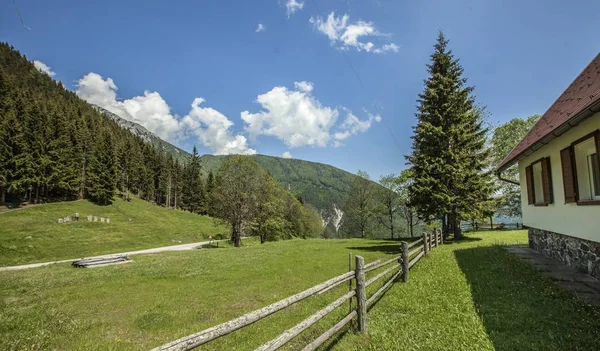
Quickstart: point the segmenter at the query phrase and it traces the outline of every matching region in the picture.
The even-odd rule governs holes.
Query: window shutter
[[[563,184],[565,200],[565,203],[570,203],[577,202],[577,183],[576,176],[573,159],[573,150],[571,146],[570,146],[560,151],[561,156],[562,172]]]
[[[550,159],[551,158],[547,157],[542,160],[541,164],[542,174],[542,181],[544,197],[544,204],[553,204],[553,197],[552,180],[550,164]]]
[[[533,179],[533,170],[532,166],[528,166],[525,168],[526,178],[527,193],[528,203],[529,205],[535,204],[534,190]]]
[[[596,154],[600,165],[600,131],[597,131],[595,135],[595,138]]]

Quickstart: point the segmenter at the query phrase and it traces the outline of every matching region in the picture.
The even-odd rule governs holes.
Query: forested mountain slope
[[[313,162],[295,159],[288,159],[263,155],[253,155],[252,157],[260,166],[266,170],[281,184],[297,195],[301,196],[304,202],[311,204],[319,209],[326,210],[330,210],[334,204],[339,208],[343,205],[348,195],[352,182],[356,175],[329,165]],[[201,159],[204,170],[207,172],[216,170],[227,156],[202,155]]]
[[[100,204],[110,204],[116,189],[127,198],[130,193],[136,194],[144,199],[162,204],[171,203],[172,189],[180,188],[182,168],[171,156],[153,146],[112,120],[104,117],[61,83],[36,69],[32,62],[8,44],[0,42],[0,203],[39,202],[88,198]]]
[[[97,105],[91,104],[97,111],[114,121],[122,127],[128,130],[133,134],[140,137],[145,141],[153,145],[157,148],[169,155],[170,155],[176,160],[183,163],[187,161],[190,155],[189,153],[165,141],[139,124],[125,119]]]
[[[186,186],[186,173],[184,165],[190,158],[190,154],[158,137],[139,124],[126,120],[107,110],[84,101],[57,81],[37,70],[31,62],[8,44],[0,42],[0,163],[0,203],[26,201],[33,202],[89,198],[100,203],[108,203],[115,188],[126,194],[132,193],[144,199],[169,206],[186,208],[186,188],[189,196],[195,191]],[[343,206],[355,175],[331,166],[313,162],[260,155],[251,157],[286,188],[320,210],[330,211],[334,204],[338,207]],[[203,155],[201,159],[202,173],[205,178],[211,170],[214,174],[227,156]]]
[[[335,203],[338,208],[342,206],[345,201],[353,179],[355,175],[332,166],[320,163],[262,155],[253,155],[252,157],[260,166],[266,170],[281,184],[287,189],[288,187],[295,194],[301,196],[304,201],[320,209],[330,210]],[[99,112],[166,153],[181,162],[186,162],[189,158],[189,153],[161,139],[139,124],[129,121],[101,107],[93,105]],[[201,160],[204,177],[211,171],[215,173],[227,156],[203,155]]]

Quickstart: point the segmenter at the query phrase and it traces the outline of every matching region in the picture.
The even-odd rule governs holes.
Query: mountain
[[[268,171],[278,182],[295,194],[301,196],[304,202],[311,204],[321,210],[331,210],[334,204],[338,207],[342,206],[346,200],[352,183],[356,175],[332,166],[320,163],[296,159],[291,159],[262,155],[252,155],[251,157],[264,169]],[[201,158],[204,172],[216,171],[228,156],[203,155]]]
[[[341,207],[345,202],[353,180],[356,175],[332,166],[320,163],[295,159],[291,159],[262,155],[252,155],[251,157],[264,169],[268,171],[278,182],[298,196],[302,197],[303,201],[314,206],[320,210],[330,212],[334,205]],[[97,105],[91,105],[98,111],[106,117],[114,121],[123,127],[156,147],[165,151],[181,162],[186,162],[190,154],[185,151],[163,140],[139,124],[127,120]],[[222,163],[228,156],[203,155],[201,159],[205,177],[209,171],[216,172]]]
[[[164,151],[171,155],[180,162],[185,162],[189,154],[185,151],[163,140],[139,124],[125,119],[101,107],[91,103],[92,107],[106,117],[114,121],[122,127],[128,130],[133,134],[140,137],[147,142]]]

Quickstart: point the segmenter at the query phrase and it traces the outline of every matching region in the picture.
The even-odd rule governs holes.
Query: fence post
[[[348,258],[348,270],[349,272],[352,271],[352,253],[349,253]],[[349,299],[349,313],[352,312],[352,299]],[[349,291],[352,291],[352,279],[350,279],[348,283]]]
[[[426,257],[428,254],[429,249],[428,244],[428,235],[429,234],[425,233],[423,235],[424,254]]]
[[[402,242],[401,246],[402,254],[401,259],[402,269],[402,273],[401,277],[403,282],[407,282],[409,278],[409,263],[408,246],[407,242]]]
[[[439,244],[438,238],[439,239],[437,232],[437,229],[433,229],[433,233],[435,240],[434,239],[435,247],[437,248]]]
[[[357,305],[358,323],[358,328],[361,333],[367,333],[368,330],[367,325],[367,306],[366,291],[365,282],[364,265],[364,261],[363,257],[359,256],[355,256],[355,268],[356,290]]]

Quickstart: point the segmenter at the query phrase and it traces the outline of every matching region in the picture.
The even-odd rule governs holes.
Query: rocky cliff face
[[[97,105],[91,104],[93,108],[99,112],[106,117],[118,123],[119,125],[128,130],[135,135],[139,136],[147,142],[151,142],[152,138],[158,138],[158,137],[139,124],[127,120]]]
[[[135,135],[138,136],[148,143],[150,143],[156,147],[172,155],[177,160],[181,162],[185,162],[189,154],[183,150],[163,140],[139,124],[125,119],[97,105],[91,104],[93,108],[99,112],[104,116],[114,121],[124,128],[128,130]]]

